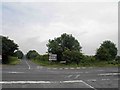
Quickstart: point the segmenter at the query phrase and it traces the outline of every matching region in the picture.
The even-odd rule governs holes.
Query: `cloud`
[[[46,45],[49,39],[54,39],[55,37],[59,37],[60,35],[64,33],[73,34],[74,37],[79,41],[83,48],[82,49],[85,54],[95,54],[96,47],[97,48],[98,48],[101,42],[108,39],[112,41],[116,44],[118,44],[118,34],[117,36],[118,30],[117,26],[118,21],[117,16],[118,18],[117,7],[117,3],[107,2],[98,3],[92,2],[94,3],[72,2],[73,3],[67,2],[36,2],[38,3],[32,2],[11,3],[7,2],[8,3],[3,3],[2,7],[3,13],[2,11],[3,16],[3,20],[2,24],[3,28],[3,34],[8,36],[13,39],[19,44],[20,48],[21,49],[25,52],[29,51],[29,49],[34,49],[36,50],[40,53],[44,53],[48,50],[47,49]]]
[[[47,43],[47,41],[42,41],[44,42],[39,41],[39,37],[32,37],[34,38],[29,38],[21,42],[20,45],[22,49],[23,51],[24,49],[24,53],[26,53],[30,50],[37,50],[35,51],[42,53],[40,54],[46,53],[47,49],[46,45]]]

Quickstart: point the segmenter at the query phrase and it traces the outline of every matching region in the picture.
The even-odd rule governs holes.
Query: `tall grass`
[[[11,65],[15,65],[20,63],[20,62],[17,57],[9,56],[8,59],[8,64]]]

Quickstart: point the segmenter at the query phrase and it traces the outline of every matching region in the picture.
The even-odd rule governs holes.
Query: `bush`
[[[39,60],[44,61],[48,61],[49,59],[48,54],[44,54],[46,55],[40,55]]]
[[[67,64],[72,63],[76,63],[78,65],[83,58],[83,54],[78,51],[71,51],[68,49],[66,50],[62,53],[63,55],[63,60],[66,61]]]
[[[114,60],[117,54],[117,50],[116,46],[113,42],[109,41],[104,41],[99,48],[100,49],[97,49],[96,55],[96,59],[98,59],[104,61]]]
[[[117,65],[119,64],[119,62],[114,60],[115,61],[108,61],[108,64]]]
[[[22,51],[19,50],[15,52],[14,55],[15,56],[19,58],[20,59],[22,59],[24,55]]]
[[[81,61],[83,62],[92,63],[96,61],[95,57],[93,56],[91,56],[85,55],[83,60]]]
[[[27,56],[26,54],[27,59],[38,59],[40,55],[38,54],[39,53],[34,50],[30,50],[27,54]]]
[[[116,56],[115,60],[119,62],[120,62],[120,56]]]
[[[86,65],[89,66],[95,63],[96,61],[95,57],[93,56],[84,55],[83,59],[82,59],[80,64],[86,66]]]

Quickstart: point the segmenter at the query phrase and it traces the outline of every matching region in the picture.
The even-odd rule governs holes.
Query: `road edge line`
[[[25,60],[27,65],[28,65],[29,68],[27,69],[31,69],[29,64],[28,64],[27,60]]]

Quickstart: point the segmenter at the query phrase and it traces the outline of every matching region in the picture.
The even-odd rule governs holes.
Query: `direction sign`
[[[51,54],[50,52],[49,57],[49,61],[56,61],[57,59],[57,54]]]

